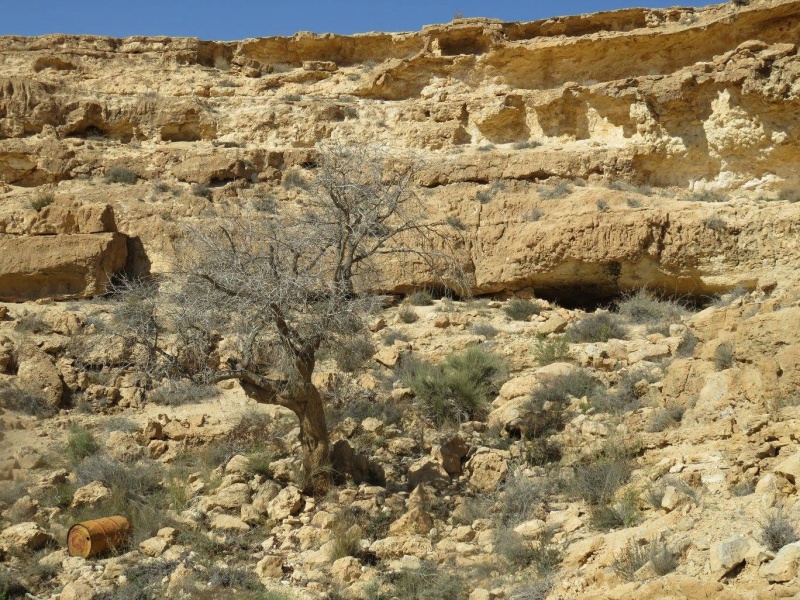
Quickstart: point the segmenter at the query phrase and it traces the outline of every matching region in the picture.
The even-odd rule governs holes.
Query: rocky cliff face
[[[796,199],[800,62],[795,43],[800,33],[800,3],[788,0],[761,0],[742,7],[730,3],[705,9],[627,10],[525,23],[466,18],[413,33],[345,36],[308,34],[222,43],[194,39],[52,36],[0,38],[0,176],[6,185],[0,208],[0,230],[13,235],[22,210],[44,193],[66,204],[100,202],[114,204],[122,232],[141,237],[156,270],[169,261],[181,219],[212,215],[219,207],[265,192],[290,202],[294,193],[277,186],[290,170],[309,166],[320,140],[382,144],[423,154],[430,166],[420,181],[431,206],[466,225],[465,261],[474,273],[474,292],[484,293],[533,287],[552,297],[589,282],[601,295],[646,284],[681,293],[702,294],[773,278],[795,251],[784,239],[799,226],[795,208],[763,203],[770,198]],[[431,282],[400,269],[386,275],[385,289],[402,290]],[[99,177],[113,168],[127,172],[131,185],[101,183]],[[572,181],[589,184],[572,193],[563,186]],[[542,185],[562,183],[560,195]],[[714,207],[698,201],[725,200]]]
[[[800,0],[751,0],[702,9],[626,10],[519,24],[468,18],[406,34],[311,35],[225,43],[188,38],[0,37],[0,597],[75,598],[330,598],[613,599],[800,598],[800,420],[799,152],[800,148]],[[151,319],[110,298],[54,303],[103,295],[114,273],[164,272],[172,268],[186,227],[214,221],[248,204],[266,211],[297,206],[323,140],[383,145],[398,160],[421,158],[415,190],[437,220],[446,222],[474,292],[494,298],[430,298],[424,292],[381,310],[363,337],[319,353],[313,383],[325,397],[336,471],[349,482],[321,498],[303,495],[297,423],[278,407],[256,404],[237,383],[207,386],[149,381],[132,366],[119,318]],[[132,518],[134,535],[124,553],[83,560],[63,549],[69,524],[117,512]],[[375,280],[382,290],[402,293],[439,285],[421,265],[385,262]],[[444,410],[478,388],[487,397],[466,423],[441,425],[424,395],[437,392]],[[444,391],[424,389],[460,364],[479,371],[483,353],[508,367],[508,373],[441,384]],[[681,296],[625,294],[646,287]],[[410,365],[422,374],[404,379],[396,367]]]

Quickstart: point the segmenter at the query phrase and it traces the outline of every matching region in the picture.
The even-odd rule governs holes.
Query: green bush
[[[572,325],[567,332],[567,338],[571,341],[576,343],[605,342],[611,339],[626,339],[627,333],[620,320],[620,316],[610,313],[598,312],[585,317],[580,321]]]
[[[104,177],[104,181],[107,183],[120,183],[128,185],[131,185],[136,183],[138,179],[138,175],[130,169],[124,167],[114,166],[105,170]]]
[[[561,362],[571,360],[568,341],[564,336],[554,336],[549,338],[543,337],[539,338],[533,351],[534,357],[539,365],[543,366],[557,362]]]
[[[449,355],[442,364],[436,365],[420,360],[411,360],[401,367],[400,376],[404,383],[414,391],[417,401],[421,403],[429,417],[437,423],[452,421],[457,422],[483,417],[487,403],[496,395],[506,376],[506,368],[502,360],[495,355],[476,347],[471,347],[462,353]]]
[[[407,302],[414,306],[429,306],[433,304],[433,299],[432,295],[428,292],[423,290],[424,291],[417,291],[413,293],[407,297]]]
[[[512,298],[503,308],[503,310],[507,316],[513,320],[520,321],[528,321],[530,317],[541,313],[541,307],[536,303],[520,298]]]
[[[79,426],[72,426],[69,431],[67,441],[66,455],[72,464],[78,464],[84,459],[98,452],[100,448],[98,443],[91,432],[84,428]]]
[[[688,311],[676,301],[658,297],[645,289],[641,289],[634,294],[627,295],[618,305],[619,314],[637,324],[653,325],[666,323],[670,324],[679,322],[682,316],[686,315]]]
[[[46,193],[36,197],[35,199],[31,201],[31,207],[37,212],[41,211],[44,208],[52,204],[55,199],[53,193]]]

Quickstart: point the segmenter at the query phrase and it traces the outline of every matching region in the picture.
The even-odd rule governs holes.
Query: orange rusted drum
[[[92,520],[73,525],[68,531],[67,542],[68,550],[70,555],[86,558],[96,555],[106,550],[112,550],[124,545],[131,529],[130,522],[121,516],[110,517]]]

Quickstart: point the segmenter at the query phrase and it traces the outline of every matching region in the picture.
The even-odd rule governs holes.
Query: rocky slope
[[[186,38],[0,37],[0,597],[29,594],[44,598],[314,598],[519,599],[726,598],[732,600],[800,597],[799,444],[797,429],[800,196],[797,191],[800,1],[752,0],[701,9],[627,10],[518,24],[468,18],[403,34],[312,35],[218,43]],[[326,396],[338,485],[322,498],[303,494],[297,422],[283,409],[254,404],[237,385],[147,387],[113,334],[118,303],[102,296],[113,274],[169,271],[188,225],[212,221],[246,204],[295,206],[304,193],[298,182],[312,178],[320,141],[382,144],[401,161],[419,158],[418,193],[434,217],[448,222],[476,300],[409,298],[377,314],[362,345],[327,351],[314,378]],[[438,378],[454,377],[447,356],[468,351],[503,362],[489,380],[464,386],[486,390],[486,404],[466,417],[442,418],[413,376],[414,358],[436,364]],[[129,546],[89,561],[66,555],[66,528],[76,520],[123,513],[136,525]],[[377,287],[400,295],[439,284],[420,265],[384,264]],[[646,287],[678,299],[623,295]]]

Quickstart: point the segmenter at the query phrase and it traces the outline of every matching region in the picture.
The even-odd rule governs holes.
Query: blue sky
[[[665,7],[674,5],[676,0],[628,0],[564,0],[560,1],[486,0],[301,0],[290,1],[260,0],[36,0],[0,0],[0,35],[38,35],[48,33],[92,34],[120,37],[132,35],[194,36],[205,39],[228,40],[277,35],[290,35],[298,31],[330,32],[347,34],[370,31],[414,31],[426,24],[448,22],[458,11],[465,16],[484,16],[508,20],[528,21],[560,15],[594,12],[632,6]],[[703,6],[710,2],[684,0],[683,6]]]

